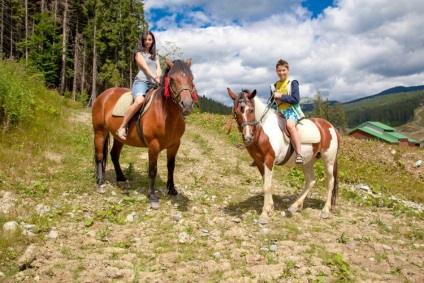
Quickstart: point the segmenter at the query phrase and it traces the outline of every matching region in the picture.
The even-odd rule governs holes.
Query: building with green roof
[[[348,134],[356,138],[360,139],[373,140],[377,140],[401,146],[420,147],[420,142],[414,139],[408,137],[396,131],[396,129],[379,122],[368,121],[351,130]]]

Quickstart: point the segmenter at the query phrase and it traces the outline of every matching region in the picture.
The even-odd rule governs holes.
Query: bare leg
[[[143,103],[145,99],[144,95],[138,95],[134,101],[127,109],[124,114],[123,122],[119,128],[116,133],[121,140],[126,140],[126,135],[127,135],[126,131],[126,127],[129,121],[134,115],[138,110]]]
[[[291,136],[291,138],[295,146],[295,148],[297,155],[300,155],[300,158],[297,157],[296,159],[296,163],[299,164],[303,164],[304,162],[303,157],[301,157],[302,152],[301,149],[301,143],[300,138],[298,132],[296,128],[296,124],[294,120],[287,120],[287,128]]]

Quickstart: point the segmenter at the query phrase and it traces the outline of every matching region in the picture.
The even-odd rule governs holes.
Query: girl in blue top
[[[146,30],[140,37],[134,51],[134,57],[138,67],[139,71],[135,78],[132,88],[132,94],[134,101],[125,112],[122,124],[117,131],[116,135],[123,140],[126,140],[127,130],[127,124],[143,103],[145,99],[145,95],[148,88],[151,84],[155,83],[159,84],[162,72],[159,59],[156,53],[156,43],[155,38],[152,32]]]

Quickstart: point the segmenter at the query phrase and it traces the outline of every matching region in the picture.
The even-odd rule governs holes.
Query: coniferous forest
[[[0,53],[1,59],[19,61],[31,66],[35,66],[42,75],[47,86],[58,90],[61,95],[67,95],[74,99],[85,100],[89,102],[98,94],[99,90],[114,86],[130,86],[136,68],[133,64],[133,50],[138,38],[142,32],[149,28],[144,16],[143,0],[40,0],[36,1],[22,0],[0,0]]]

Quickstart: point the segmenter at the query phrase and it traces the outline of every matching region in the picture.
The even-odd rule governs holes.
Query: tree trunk
[[[0,59],[3,59],[3,51],[4,33],[4,8],[5,4],[3,0],[1,4],[1,9],[0,22],[1,20],[0,27],[1,31],[0,32]]]
[[[69,7],[68,4],[68,0],[65,0],[64,5],[63,24],[63,28],[62,49],[62,62],[61,73],[60,84],[59,93],[60,95],[64,95],[65,90],[66,72],[66,62],[67,42],[67,32],[68,26],[67,28],[68,22],[67,24],[68,18],[68,11]]]
[[[78,57],[79,59],[79,36],[81,36],[77,33],[75,39],[74,48],[74,74],[73,78],[72,95],[72,100],[75,101],[76,99],[77,80],[78,76],[79,62]],[[78,22],[77,21],[77,26],[78,26]],[[78,27],[77,28],[77,32],[78,32]]]
[[[94,25],[93,38],[93,54],[92,73],[92,88],[91,97],[89,102],[89,106],[91,106],[94,102],[96,98],[97,94],[96,82],[97,80],[97,52],[96,47],[97,49],[96,42],[96,24]]]
[[[25,0],[25,60],[28,61],[28,0]]]

